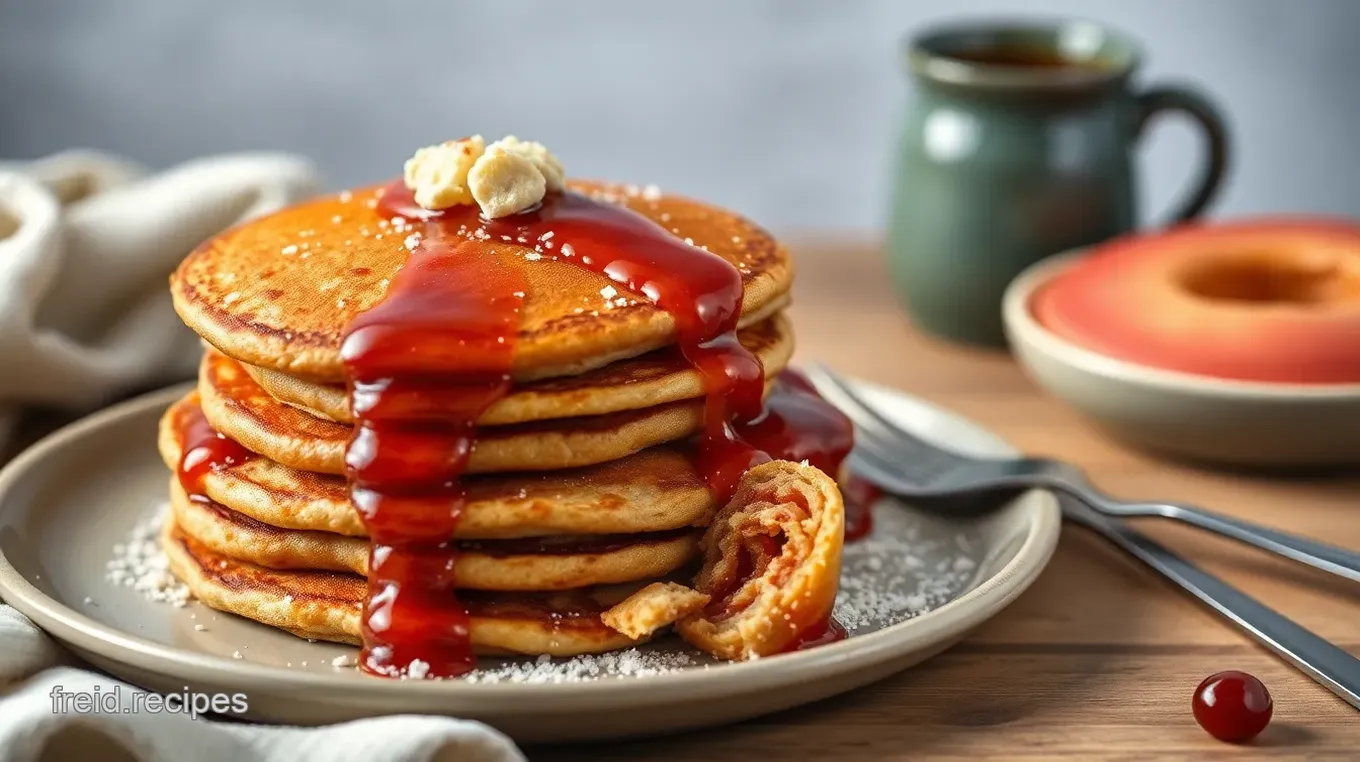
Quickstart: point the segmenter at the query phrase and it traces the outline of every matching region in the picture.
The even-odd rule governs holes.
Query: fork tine
[[[899,494],[913,494],[919,491],[920,486],[904,476],[898,464],[876,452],[865,450],[857,450],[850,456],[854,466],[852,469],[876,484]]]
[[[944,473],[960,466],[966,460],[907,432],[881,414],[849,385],[824,366],[819,365],[805,370],[805,374],[818,391],[843,410],[856,426],[855,448],[851,455],[854,470],[885,489],[903,496],[930,494],[930,485]]]
[[[960,456],[938,447],[922,439],[883,415],[847,382],[825,366],[820,364],[813,364],[804,372],[819,392],[831,391],[833,395],[840,398],[858,414],[842,408],[843,412],[859,426],[861,417],[872,421],[874,427],[891,437],[895,444],[925,451],[935,457],[959,458]]]
[[[885,458],[882,454],[872,450],[862,449],[857,449],[851,453],[848,459],[858,464],[861,464],[890,471],[895,471],[895,468],[888,468],[894,465],[890,460]]]
[[[831,399],[854,424],[865,429],[876,429],[896,438],[901,436],[901,430],[862,400],[842,379],[820,363],[812,363],[803,368],[804,374],[820,394]]]
[[[906,447],[893,447],[879,439],[880,434],[866,437],[858,437],[850,458],[851,470],[896,494],[907,496],[931,494],[940,482],[967,465],[966,461],[962,461],[942,451],[932,449],[924,442],[908,442]]]
[[[912,456],[909,450],[897,446],[896,441],[880,432],[869,430],[857,430],[854,442],[856,451],[870,452],[885,462],[890,462]]]
[[[936,445],[908,431],[882,414],[847,382],[823,365],[815,364],[804,372],[816,389],[841,403],[841,410],[858,426],[856,444],[870,437],[878,438],[880,458],[890,463],[895,459],[907,459],[922,464],[929,463],[936,467],[958,466],[969,461],[968,457]]]

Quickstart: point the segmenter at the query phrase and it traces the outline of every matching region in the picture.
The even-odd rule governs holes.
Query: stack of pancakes
[[[170,279],[176,310],[207,345],[196,390],[171,408],[162,420],[159,443],[166,464],[179,472],[169,486],[174,519],[162,540],[175,572],[203,603],[311,638],[359,644],[369,551],[363,520],[350,502],[344,456],[354,428],[339,346],[351,320],[380,301],[412,249],[411,230],[401,219],[385,219],[373,188],[322,198],[242,226],[200,246]],[[514,386],[481,416],[464,483],[468,497],[455,533],[457,594],[471,616],[470,639],[478,652],[565,655],[611,650],[638,642],[601,622],[601,612],[652,581],[693,578],[702,532],[720,506],[693,463],[691,438],[703,427],[704,381],[675,348],[676,320],[647,299],[587,270],[537,255],[542,242],[505,241],[492,253],[522,273],[526,292],[512,370]],[[728,212],[696,202],[620,186],[572,183],[574,190],[624,205],[737,266],[745,286],[739,340],[761,360],[770,379],[789,362],[794,340],[783,309],[793,275],[786,254],[764,230]],[[245,450],[190,479],[183,460],[208,428]]]

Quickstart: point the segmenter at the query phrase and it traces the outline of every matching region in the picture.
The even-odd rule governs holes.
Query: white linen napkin
[[[275,154],[237,154],[200,159],[151,175],[130,162],[98,153],[74,151],[29,163],[0,163],[0,444],[22,407],[41,404],[79,410],[93,407],[127,391],[190,376],[198,355],[194,336],[180,323],[171,306],[166,279],[180,260],[199,242],[243,220],[279,208],[314,193],[317,185],[312,167],[300,158]]]
[[[320,728],[304,728],[213,722],[180,714],[86,712],[57,711],[54,692],[109,695],[117,687],[123,707],[133,706],[128,696],[137,689],[104,676],[63,666],[46,668],[72,660],[38,628],[11,607],[0,605],[0,692],[10,681],[46,667],[42,672],[21,683],[0,702],[0,760],[7,762],[36,762],[44,760],[131,759],[140,762],[179,762],[187,758],[202,762],[308,762],[522,762],[524,758],[508,738],[481,723],[440,717],[404,715],[361,720]]]
[[[19,411],[32,404],[86,410],[127,391],[191,377],[200,353],[196,337],[181,324],[170,303],[166,277],[196,244],[228,227],[306,197],[316,190],[315,174],[308,161],[280,154],[243,154],[204,158],[153,175],[119,158],[88,152],[68,152],[30,163],[0,162],[0,447],[6,442]],[[214,722],[178,714],[55,711],[52,690],[130,694],[138,689],[86,670],[21,613],[0,603],[0,762],[25,762],[54,759],[102,759],[291,762],[314,760],[369,762],[426,761],[508,762],[524,759],[509,739],[481,723],[437,717],[395,716],[311,729]]]

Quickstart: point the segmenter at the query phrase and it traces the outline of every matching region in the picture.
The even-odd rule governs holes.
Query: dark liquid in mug
[[[949,51],[948,57],[956,60],[992,66],[1016,68],[1096,70],[1104,68],[1101,62],[1095,59],[1079,60],[1064,57],[1061,53],[1050,48],[1030,45],[1006,44],[967,50]]]

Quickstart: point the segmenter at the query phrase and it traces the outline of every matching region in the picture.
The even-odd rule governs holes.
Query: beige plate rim
[[[892,662],[931,644],[946,646],[1003,609],[1034,581],[1050,560],[1060,535],[1061,519],[1056,500],[1050,493],[1032,492],[1022,497],[1029,505],[1025,541],[1001,570],[959,597],[931,611],[886,628],[815,649],[764,660],[730,664],[711,670],[691,670],[649,677],[541,684],[371,680],[359,681],[337,675],[285,672],[271,666],[251,664],[159,643],[112,628],[73,609],[36,588],[0,552],[0,596],[58,640],[110,661],[182,679],[288,690],[341,690],[352,700],[375,700],[396,695],[475,699],[487,711],[515,706],[531,696],[536,704],[570,702],[575,710],[645,699],[652,704],[660,694],[670,702],[712,694],[715,686],[741,685],[740,693],[767,690]],[[10,492],[23,474],[95,430],[167,406],[189,387],[181,385],[128,400],[65,426],[33,445],[0,471],[0,515],[8,509]],[[862,383],[866,389],[891,396],[934,417],[946,427],[969,429],[968,436],[997,455],[1014,454],[1014,449],[975,424],[909,395]]]

